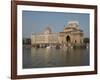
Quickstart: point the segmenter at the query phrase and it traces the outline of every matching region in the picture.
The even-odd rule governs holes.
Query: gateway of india
[[[46,27],[45,31],[42,33],[32,33],[31,38],[31,44],[34,46],[38,45],[39,46],[45,46],[46,47],[52,45],[64,45],[68,46],[78,44],[76,45],[81,45],[83,42],[84,33],[83,32],[79,27],[79,23],[76,21],[69,21],[65,27],[64,25],[64,30],[62,32],[54,33],[52,31],[50,27],[51,26]]]

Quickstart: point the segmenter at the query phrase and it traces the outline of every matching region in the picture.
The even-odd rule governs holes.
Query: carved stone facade
[[[50,27],[47,27],[44,32],[45,33],[33,33],[31,37],[31,44],[34,44],[32,45],[37,44],[44,44],[48,45],[51,44],[55,44],[59,43],[58,38],[58,33],[52,33],[52,31]]]
[[[76,21],[69,21],[67,25],[64,27],[64,31],[62,32],[56,33],[52,33],[52,31],[50,27],[47,27],[44,32],[45,33],[33,33],[31,37],[31,43],[32,45],[39,44],[49,44],[47,45],[52,44],[82,44],[83,42],[83,38],[84,34],[83,36],[83,31],[79,29],[79,23]]]
[[[79,29],[79,23],[76,21],[72,21],[68,22],[67,26],[64,27],[64,31],[59,33],[59,39],[60,43],[65,43],[65,44],[69,43],[74,44],[82,44],[83,42],[83,31]]]

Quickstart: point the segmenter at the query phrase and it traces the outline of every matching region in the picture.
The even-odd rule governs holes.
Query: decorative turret
[[[79,22],[77,21],[69,21],[67,25],[66,27],[65,25],[64,32],[69,31],[75,30],[79,30]]]
[[[79,27],[79,22],[77,21],[69,21],[68,23],[68,27],[73,27],[74,28]]]

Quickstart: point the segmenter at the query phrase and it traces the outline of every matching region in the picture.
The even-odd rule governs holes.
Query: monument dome
[[[50,27],[48,27],[50,26],[46,27],[44,33],[46,34],[50,34],[52,31]]]

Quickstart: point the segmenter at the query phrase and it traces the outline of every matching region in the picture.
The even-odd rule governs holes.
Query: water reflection
[[[39,48],[37,49],[33,47],[31,48],[27,48],[23,47],[23,68],[35,68],[50,67],[56,67],[71,66],[82,66],[89,65],[89,49],[70,49],[72,48],[66,49],[57,49],[53,48],[49,49],[43,48]]]

